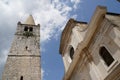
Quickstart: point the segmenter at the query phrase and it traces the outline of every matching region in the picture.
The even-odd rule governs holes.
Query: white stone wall
[[[105,18],[99,26],[98,24],[98,27],[93,38],[92,39],[89,46],[88,47],[87,46],[88,52],[86,55],[86,52],[82,51],[84,52],[80,53],[81,54],[80,56],[79,54],[80,58],[78,62],[75,66],[75,68],[73,72],[70,77],[70,80],[119,80],[120,72],[120,26],[114,25],[111,21],[106,18]],[[72,30],[70,41],[66,50],[65,54],[63,58],[66,69],[66,73],[68,69],[69,71],[69,65],[70,67],[72,61],[73,60],[69,61],[70,57],[69,52],[69,47],[72,46],[76,52],[76,48],[77,48],[79,43],[85,38],[85,34],[87,30],[82,32],[81,33],[81,28],[80,28],[77,26],[75,26]],[[102,46],[103,46],[107,49],[114,59],[114,60],[110,66],[107,66],[105,62],[100,55],[99,51]],[[90,54],[92,58],[90,61],[88,56],[87,58],[87,55],[87,54],[89,54]]]
[[[107,76],[111,75],[111,74],[118,65],[119,67],[120,61],[120,53],[119,55],[120,51],[119,42],[120,40],[118,39],[119,35],[119,30],[120,29],[116,28],[116,26],[112,24],[109,20],[105,19],[101,25],[100,27],[101,27],[99,31],[96,35],[96,37],[93,41],[91,45],[92,45],[89,51],[90,51],[94,61],[94,63],[97,69],[98,73],[100,73],[100,76],[99,76],[102,80],[106,79]],[[103,59],[101,57],[99,53],[100,49],[100,47],[101,47],[104,46],[110,53],[114,59],[114,60],[110,66],[107,66]],[[115,42],[117,39],[117,43]],[[112,80],[115,78],[111,79]]]
[[[66,50],[65,49],[65,53],[63,57],[63,60],[65,68],[65,72],[67,72],[68,68],[69,68],[70,64],[72,61],[70,57],[70,48],[73,47],[74,48],[74,52],[75,51],[78,45],[82,40],[83,42],[83,38],[84,39],[86,31],[88,30],[85,29],[87,29],[86,26],[87,28],[86,24],[82,24],[78,23],[79,24],[76,24],[72,30],[70,38],[69,43]],[[85,32],[84,30],[85,30],[86,30]],[[74,56],[73,57],[74,59]]]
[[[84,55],[81,56],[80,59],[79,63],[77,64],[74,71],[71,76],[70,80],[93,80],[90,75],[90,71],[89,62],[88,63],[87,58],[83,52]],[[92,73],[93,73],[93,72],[92,71]]]

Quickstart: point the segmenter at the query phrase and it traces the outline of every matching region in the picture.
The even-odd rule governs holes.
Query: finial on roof
[[[25,22],[24,24],[36,25],[35,24],[35,23],[32,15],[29,15],[29,16]]]

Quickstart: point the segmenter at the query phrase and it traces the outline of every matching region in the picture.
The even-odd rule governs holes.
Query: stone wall
[[[2,78],[2,80],[20,80],[21,77],[23,77],[23,80],[40,80],[41,78],[41,71],[40,67],[41,69],[40,60],[40,26],[38,25],[33,25],[23,24],[19,23],[17,29],[17,31],[16,31],[14,39],[12,44],[11,47],[7,60],[4,70]],[[26,36],[24,35],[25,31],[24,30],[25,26],[32,27],[33,29],[34,30],[30,32],[30,33],[34,34],[30,36]]]

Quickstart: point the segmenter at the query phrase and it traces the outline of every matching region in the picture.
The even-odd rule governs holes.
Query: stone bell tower
[[[40,56],[40,24],[36,25],[32,16],[31,14],[26,21],[25,22],[25,23],[18,22],[17,26],[17,30],[15,34],[13,42],[11,46],[11,49],[10,49],[6,64],[5,65],[4,71],[2,76],[2,80],[41,80],[41,73]]]

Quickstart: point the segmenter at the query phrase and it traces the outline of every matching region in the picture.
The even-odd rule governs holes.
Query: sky
[[[59,53],[60,39],[62,31],[64,28],[67,22],[70,18],[74,18],[75,20],[80,21],[89,22],[92,16],[97,5],[107,6],[107,12],[120,13],[120,3],[115,0],[0,0],[0,80],[1,80],[2,70],[3,72],[4,67],[11,44],[14,37],[14,34],[16,30],[17,26],[17,22],[20,21],[21,23],[25,23],[24,22],[29,15],[32,14],[34,18],[36,24],[40,24],[41,28],[40,29],[40,33],[41,37],[40,38],[41,58],[41,62],[40,62],[42,67],[41,70],[42,76],[42,80],[62,80],[64,73],[64,67],[61,55]]]

